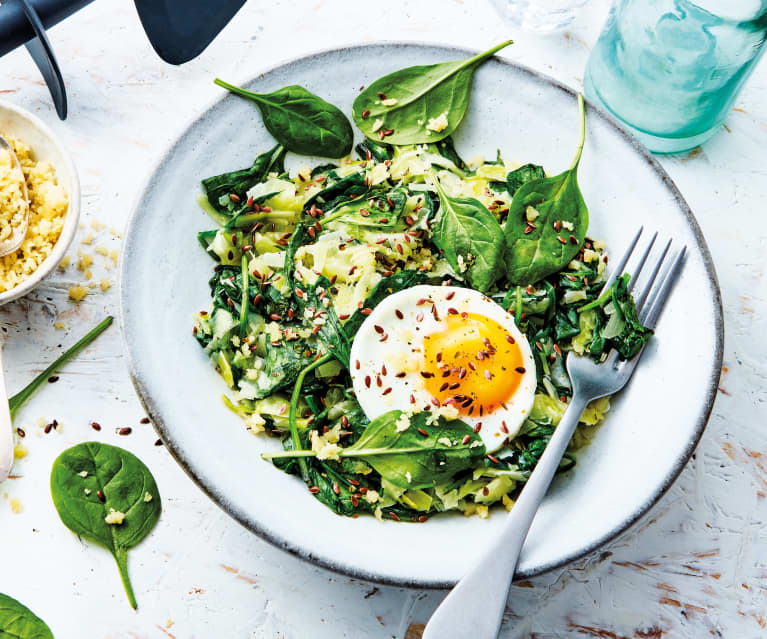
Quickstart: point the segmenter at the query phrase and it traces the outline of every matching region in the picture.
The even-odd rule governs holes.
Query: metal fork
[[[630,360],[620,360],[617,352],[612,348],[604,362],[596,363],[588,357],[568,355],[566,363],[573,387],[573,395],[570,403],[538,463],[507,518],[501,533],[474,568],[461,579],[433,614],[423,634],[423,639],[495,639],[498,634],[508,595],[508,591],[526,536],[584,410],[590,401],[616,393],[626,385],[637,365],[643,351]],[[672,241],[668,240],[643,289],[635,298],[640,320],[649,328],[654,328],[684,261],[686,246],[679,250],[658,286],[653,289],[654,283],[669,252]],[[623,272],[644,230],[640,228],[604,286],[603,291],[607,290]],[[636,264],[628,290],[634,288],[657,238],[656,232]]]

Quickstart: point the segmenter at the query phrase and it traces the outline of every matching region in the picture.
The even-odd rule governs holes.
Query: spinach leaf
[[[355,150],[359,156],[364,161],[369,161],[374,159],[379,162],[382,162],[393,159],[394,154],[391,146],[387,144],[376,142],[372,140],[366,139],[355,146]]]
[[[278,391],[293,385],[304,368],[311,363],[313,358],[305,355],[306,345],[301,342],[283,342],[281,346],[268,346],[263,370],[268,382],[260,383],[258,387],[257,399],[263,399]]]
[[[353,105],[353,118],[367,138],[384,140],[390,144],[401,145],[434,142],[444,139],[454,132],[463,118],[469,103],[473,75],[479,65],[498,51],[513,43],[506,41],[481,54],[468,59],[431,65],[414,66],[391,73],[375,81],[357,96]]]
[[[324,322],[318,326],[317,338],[327,347],[329,353],[348,369],[351,343],[332,305],[326,307],[320,297],[321,291],[326,291],[331,286],[328,280],[323,276],[318,278],[313,287],[305,288],[303,297],[298,298],[300,309],[310,308],[316,311],[323,311]]]
[[[526,183],[536,179],[541,179],[545,177],[545,172],[542,166],[528,163],[508,173],[506,181],[506,190],[513,197],[519,188]]]
[[[472,287],[486,293],[504,272],[504,232],[492,213],[480,202],[474,198],[466,197],[447,197],[435,175],[434,184],[440,197],[440,207],[437,217],[437,224],[432,230],[434,243],[443,251],[446,258],[456,273],[466,272],[467,278]]]
[[[331,210],[343,202],[352,200],[368,192],[368,188],[364,171],[358,171],[331,183],[311,197],[304,203],[304,212],[310,212],[314,206],[324,211]]]
[[[113,316],[108,316],[101,322],[61,355],[41,373],[36,377],[23,389],[8,400],[11,420],[14,420],[16,414],[22,406],[42,385],[46,384],[48,379],[53,375],[69,361],[81,351],[89,345],[113,323]]]
[[[16,600],[0,592],[0,637],[11,639],[54,639],[54,635],[44,621],[38,617],[28,608]]]
[[[408,489],[428,488],[447,481],[457,473],[472,467],[486,452],[484,444],[470,426],[460,420],[448,421],[441,416],[433,426],[426,425],[430,413],[419,413],[409,417],[409,426],[404,430],[398,430],[397,423],[403,413],[398,410],[392,410],[371,421],[357,441],[339,453],[341,458],[360,458],[375,469],[384,479],[400,487]],[[314,457],[317,453],[307,450],[302,451],[296,450],[265,454],[261,457],[268,459]]]
[[[366,196],[345,202],[330,211],[325,211],[325,215],[322,219],[322,224],[326,225],[336,220],[359,227],[372,227],[390,230],[398,224],[407,200],[407,194],[403,188],[397,188],[377,196]]]
[[[231,92],[254,102],[260,111],[266,128],[280,144],[289,150],[299,154],[338,158],[345,156],[351,151],[353,140],[353,132],[349,121],[340,109],[298,85],[288,86],[267,94],[257,94],[216,79],[215,83]]]
[[[639,319],[633,299],[628,289],[631,278],[629,274],[625,273],[615,281],[610,290],[610,299],[602,304],[602,310],[609,319],[606,324],[600,323],[597,339],[604,340],[600,342],[603,350],[609,347],[614,347],[624,359],[629,359],[636,355],[653,334],[652,330],[644,326]]]
[[[426,281],[427,277],[425,273],[415,270],[402,270],[382,279],[373,289],[365,301],[363,308],[372,310],[384,299],[393,293],[413,287]],[[349,340],[353,340],[359,328],[367,316],[358,308],[344,324],[344,330]]]
[[[283,173],[285,171],[284,160],[287,150],[283,145],[277,145],[270,150],[257,156],[251,167],[210,177],[202,180],[202,186],[209,204],[217,212],[228,216],[233,214],[240,209],[247,198],[245,193],[255,185],[264,181],[267,175],[271,172]],[[234,195],[239,201],[232,200],[229,195]]]
[[[371,421],[357,442],[343,451],[343,457],[361,457],[385,479],[398,486],[410,489],[431,487],[448,480],[457,473],[474,465],[485,453],[485,446],[470,426],[459,420],[448,421],[441,417],[434,426],[427,426],[428,413],[419,413],[410,417],[410,425],[405,431],[398,431],[396,423],[403,413],[398,410],[392,410]],[[468,434],[469,439],[462,443]]]
[[[64,524],[76,534],[107,548],[116,560],[122,581],[131,606],[136,610],[137,604],[127,570],[127,552],[147,536],[157,523],[161,512],[161,500],[157,485],[149,469],[136,457],[126,450],[97,442],[85,442],[64,451],[54,462],[51,474],[51,492],[54,504]],[[118,523],[120,513],[124,515],[122,522]],[[110,516],[116,523],[106,523]]]
[[[562,269],[575,257],[584,241],[588,226],[588,211],[577,183],[577,172],[585,137],[585,112],[583,97],[578,95],[580,119],[580,139],[574,160],[570,168],[557,176],[532,179],[519,187],[512,200],[505,228],[506,248],[505,255],[509,281],[514,285],[525,285],[534,283]],[[535,211],[531,219],[529,206]]]
[[[314,361],[301,370],[297,377],[291,396],[289,411],[289,426],[291,438],[292,450],[299,452],[303,450],[303,444],[300,435],[298,431],[297,422],[298,403],[300,398],[302,386],[307,374],[311,372],[316,368],[331,360],[332,356],[328,354]],[[310,480],[306,460],[299,456],[298,462],[302,478],[306,481]]]

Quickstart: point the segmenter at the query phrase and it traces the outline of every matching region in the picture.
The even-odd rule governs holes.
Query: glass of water
[[[639,139],[653,152],[668,153],[689,150],[710,138],[723,123],[737,95],[764,52],[767,32],[767,0],[615,0],[607,21],[588,62],[584,78],[585,94],[632,128]]]
[[[545,33],[561,30],[569,26],[574,18],[576,10],[585,4],[587,0],[493,0],[498,10],[505,19],[518,26],[528,31]]]

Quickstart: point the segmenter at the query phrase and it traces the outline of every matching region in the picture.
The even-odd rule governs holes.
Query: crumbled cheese
[[[88,245],[92,244],[94,237],[93,233],[89,233],[86,237],[81,240],[82,245],[83,244]]]
[[[478,447],[483,445],[483,442],[479,440],[475,440],[470,444],[470,448]]]
[[[397,104],[398,100],[394,98],[386,98],[381,101],[382,106],[393,106]]]
[[[515,502],[515,501],[510,498],[506,493],[502,497],[502,502],[507,511],[511,511],[512,508]]]
[[[50,255],[60,235],[66,216],[68,201],[66,191],[57,182],[56,172],[49,161],[35,161],[33,149],[20,140],[13,137],[6,130],[3,135],[15,151],[21,170],[12,163],[10,152],[0,150],[0,243],[14,236],[26,218],[27,230],[20,247],[0,260],[0,293],[12,289],[31,276]],[[26,203],[20,184],[25,178],[28,198]]]
[[[574,229],[574,225],[570,222],[562,219],[561,223],[562,227],[572,232]]]
[[[533,222],[539,217],[540,213],[537,209],[532,206],[527,205],[525,214],[527,222]]]
[[[250,415],[245,418],[245,425],[248,430],[253,434],[258,434],[265,431],[266,420],[258,413],[255,413]]]
[[[92,272],[89,268],[88,270],[86,270],[84,275],[86,280],[91,280],[92,278]]]
[[[403,412],[400,416],[395,423],[396,431],[399,432],[403,432],[407,430],[410,426],[410,418],[407,413]]]
[[[112,284],[110,280],[104,279],[102,278],[99,283],[100,289],[101,287],[102,292],[106,292],[107,291],[111,288]]]
[[[112,249],[109,253],[110,258],[114,264],[116,266],[118,262],[118,258],[119,252],[117,249]]]
[[[374,514],[375,518],[379,521],[383,522],[383,512],[380,506],[375,509]]]
[[[449,124],[447,116],[447,112],[444,112],[435,118],[430,118],[425,129],[436,132],[440,132],[447,128]]]
[[[596,240],[594,241],[593,242],[593,248],[598,251],[602,251],[605,249],[605,245],[604,241],[600,240]]]
[[[108,256],[109,251],[107,247],[102,245],[101,245],[94,247],[94,251],[98,254],[104,257]]]
[[[75,301],[82,301],[88,294],[88,289],[84,286],[79,286],[79,285],[70,288],[68,292],[70,298]]]
[[[317,460],[326,460],[328,459],[338,461],[340,460],[340,453],[343,449],[338,445],[328,441],[325,436],[321,436],[318,432],[313,430],[310,437],[312,450],[317,453]]]
[[[376,119],[373,125],[371,130],[372,132],[376,132],[383,127],[384,123],[382,119]]]
[[[11,498],[9,502],[11,509],[14,514],[19,514],[23,512],[23,508],[22,504],[20,500],[16,498]]]
[[[124,521],[125,517],[124,513],[120,511],[116,511],[114,508],[110,508],[110,512],[106,515],[104,520],[107,524],[114,525],[121,525]]]
[[[28,455],[28,450],[23,444],[19,443],[14,447],[14,459],[22,459]]]
[[[452,445],[452,441],[447,437],[442,437],[437,440],[437,442],[447,447],[451,447]]]
[[[79,258],[77,262],[77,269],[81,271],[85,271],[92,265],[94,260],[92,254],[84,253],[78,249],[78,254]]]
[[[54,324],[54,328],[57,330],[62,330],[66,328],[66,326],[64,322],[55,322]]]
[[[462,255],[458,255],[457,258],[457,262],[459,271],[462,273],[466,272],[467,268],[468,268]]]
[[[84,488],[84,493],[86,496],[90,495],[92,491],[90,489],[86,488]]]
[[[152,501],[153,497],[152,493],[146,492],[143,500],[146,503],[148,503]]]
[[[65,256],[60,262],[58,266],[58,269],[62,271],[66,270],[70,264],[71,260],[69,256]]]
[[[441,406],[438,412],[444,418],[449,421],[457,419],[459,416],[459,412],[457,408],[452,404],[445,406]]]
[[[89,477],[88,476],[88,471],[84,470],[80,472],[79,471],[78,475],[83,478]]]
[[[599,255],[597,252],[590,249],[584,249],[584,253],[583,256],[584,262],[589,263],[599,259]]]

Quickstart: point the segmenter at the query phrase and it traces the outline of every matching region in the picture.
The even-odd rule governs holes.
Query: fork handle
[[[10,472],[14,459],[14,450],[12,424],[8,402],[8,398],[4,375],[2,359],[2,345],[0,342],[0,483],[6,480]]]
[[[534,518],[565,452],[589,398],[576,392],[542,455],[506,519],[500,534],[471,571],[462,578],[436,610],[425,628],[423,639],[496,639],[499,631],[508,596],[508,592],[524,541]]]

